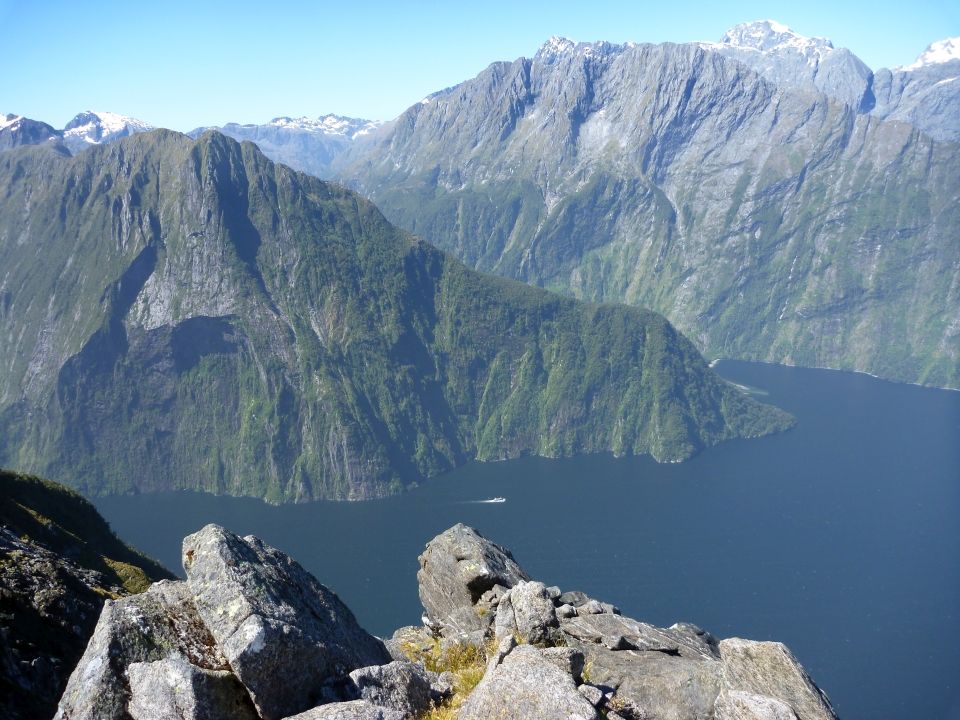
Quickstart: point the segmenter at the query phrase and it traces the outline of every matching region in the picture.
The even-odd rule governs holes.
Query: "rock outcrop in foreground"
[[[402,720],[406,718],[454,718],[466,720],[551,718],[633,720],[829,720],[836,717],[827,698],[783,644],[735,639],[719,640],[689,623],[660,628],[622,616],[615,606],[531,580],[508,551],[460,524],[432,539],[420,559],[419,584],[425,626],[402,628],[384,642],[364,632],[346,606],[290,558],[253,537],[241,538],[211,524],[183,541],[186,582],[159,582],[142,594],[107,603],[87,650],[69,681],[56,717],[64,719],[132,720],[245,718],[313,720]]]

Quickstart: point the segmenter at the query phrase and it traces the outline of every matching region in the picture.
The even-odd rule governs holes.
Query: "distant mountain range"
[[[136,133],[152,130],[153,126],[138,120],[114,113],[86,111],[77,115],[60,131],[45,123],[13,114],[6,114],[0,122],[0,151],[22,146],[48,143],[65,149],[74,154],[94,145],[112,142]]]
[[[256,142],[267,155],[292,167],[346,184],[373,199],[390,220],[476,267],[588,300],[627,302],[662,312],[709,355],[861,370],[893,379],[960,388],[960,182],[957,171],[960,130],[960,39],[936,41],[910,66],[872,71],[851,52],[823,38],[806,38],[774,21],[736,25],[718,42],[643,44],[580,43],[553,37],[530,59],[495,63],[474,79],[431,95],[388,124],[328,115],[315,120],[278,118],[264,125],[228,124],[223,133]],[[47,142],[54,130],[38,123],[15,142],[0,128],[0,149],[25,142]]]

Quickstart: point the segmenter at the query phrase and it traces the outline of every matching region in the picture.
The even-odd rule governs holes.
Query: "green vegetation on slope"
[[[510,281],[486,277],[391,226],[374,206],[353,193],[269,162],[255,147],[210,132],[197,141],[161,130],[65,159],[36,148],[0,155],[0,258],[10,270],[1,281],[9,294],[0,333],[17,341],[0,349],[0,462],[72,479],[87,493],[185,488],[261,497],[273,502],[381,496],[470,460],[607,451],[675,460],[722,440],[781,430],[789,425],[788,415],[747,398],[711,373],[692,345],[659,316],[636,308],[586,304]]]
[[[35,477],[0,469],[0,659],[0,716],[14,720],[52,717],[68,678],[84,650],[98,620],[105,600],[145,590],[152,581],[174,577],[167,570],[120,541],[89,502],[62,485]]]

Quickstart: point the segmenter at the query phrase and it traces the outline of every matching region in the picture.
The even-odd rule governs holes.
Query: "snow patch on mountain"
[[[817,67],[825,58],[836,50],[830,39],[819,37],[808,37],[798,34],[787,26],[774,20],[763,20],[740,24],[727,31],[718,43],[712,42],[701,42],[697,44],[704,48],[712,50],[733,50],[778,55],[801,56],[809,67]]]
[[[928,66],[946,63],[960,59],[960,37],[951,37],[933,43],[920,55],[914,63],[896,69],[902,71],[914,71]]]
[[[0,114],[0,131],[6,128],[14,125],[19,122],[22,118],[22,116],[13,114],[8,114],[4,115]]]
[[[86,111],[75,116],[64,128],[63,135],[65,144],[74,152],[82,149],[87,146],[108,142],[137,133],[153,130],[153,126],[140,120],[115,113],[100,111]]]
[[[294,131],[299,131],[326,135],[341,136],[351,139],[368,134],[382,125],[384,121],[344,117],[333,114],[329,114],[314,119],[306,117],[292,118],[284,116],[275,118],[269,122],[268,126]]]

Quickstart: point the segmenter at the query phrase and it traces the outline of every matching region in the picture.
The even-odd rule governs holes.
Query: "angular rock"
[[[595,720],[599,717],[594,707],[577,690],[577,686],[571,677],[542,656],[541,650],[528,645],[514,647],[497,665],[492,662],[484,677],[460,708],[457,720],[488,720],[493,717],[502,720],[527,720],[531,718],[561,718],[565,720]],[[509,645],[510,637],[505,642]]]
[[[616,689],[613,700],[621,706],[633,708],[640,717],[649,717],[661,720],[713,720],[713,707],[720,690],[720,662],[716,660],[691,658],[653,651],[611,650],[599,644],[582,642],[571,637],[570,642],[583,651],[589,671],[589,682],[594,685]]]
[[[288,556],[251,536],[241,538],[218,526],[210,525],[183,540],[183,563],[199,614],[265,720],[275,720],[307,709],[344,691],[348,683],[347,674],[355,668],[388,663],[391,659],[382,642],[365,632],[339,598]]]
[[[715,720],[797,720],[797,715],[790,706],[776,699],[744,692],[726,690],[721,692],[715,705]]]
[[[718,643],[722,667],[723,687],[730,691],[739,691],[754,695],[776,699],[788,705],[800,720],[835,720],[836,716],[827,697],[812,680],[790,651],[782,643],[753,641],[730,637]]]
[[[427,711],[431,707],[432,695],[431,678],[421,665],[406,661],[395,661],[384,665],[365,667],[352,671],[349,676],[360,698],[375,705],[400,711],[406,716],[418,715]]]
[[[229,670],[227,660],[216,646],[213,638],[201,620],[186,582],[160,581],[143,593],[114,601],[106,601],[98,623],[84,653],[72,674],[60,702],[56,717],[65,720],[126,720],[130,692],[125,674],[127,667],[135,663],[160,661],[172,656],[182,657],[198,668],[209,670]]]
[[[409,653],[422,654],[430,651],[436,643],[436,639],[428,628],[421,626],[406,626],[398,629],[394,632],[392,637],[383,641],[389,653],[393,660],[406,661],[410,659]]]
[[[580,684],[577,689],[584,698],[594,706],[597,707],[604,701],[604,692],[599,688],[590,684]]]
[[[547,661],[552,663],[568,675],[576,682],[580,682],[582,678],[582,674],[584,667],[584,656],[582,652],[572,647],[549,647],[541,650],[541,656]]]
[[[495,618],[495,634],[498,639],[516,633],[523,640],[531,644],[543,644],[555,638],[559,624],[555,608],[545,585],[535,581],[519,581],[499,602]]]
[[[568,604],[574,607],[578,607],[591,599],[584,593],[580,591],[567,591],[560,594],[555,600],[555,604],[559,605]]]
[[[438,626],[444,635],[451,636],[485,630],[491,626],[493,612],[485,605],[478,607],[478,602],[483,594],[497,585],[510,589],[521,580],[529,580],[528,576],[517,564],[509,551],[489,541],[473,529],[460,523],[431,539],[419,559],[420,569],[417,575],[421,602],[430,621]]]
[[[379,707],[365,700],[350,701],[333,703],[319,706],[293,716],[289,716],[283,720],[406,720],[405,714],[392,709]]]
[[[258,720],[258,716],[245,689],[233,674],[227,671],[198,668],[180,657],[171,657],[160,661],[131,664],[127,670],[130,688],[128,711],[133,720]]]
[[[712,637],[695,626],[684,624],[678,624],[666,629],[657,627],[615,614],[601,613],[597,614],[582,614],[576,617],[561,619],[560,629],[566,636],[575,638],[583,642],[598,643],[611,650],[629,650],[654,651],[697,659],[717,659],[718,655]]]

